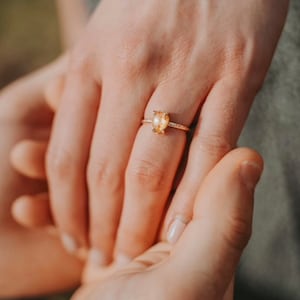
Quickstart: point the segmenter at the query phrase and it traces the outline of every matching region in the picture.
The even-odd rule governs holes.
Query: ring
[[[191,129],[183,125],[176,123],[170,121],[170,118],[169,113],[160,111],[153,111],[153,115],[152,119],[143,119],[142,122],[144,124],[148,123],[152,124],[152,131],[157,134],[164,134],[167,127],[169,127],[187,132]]]

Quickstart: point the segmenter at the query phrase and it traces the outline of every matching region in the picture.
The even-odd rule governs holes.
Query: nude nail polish
[[[171,244],[175,244],[183,232],[185,228],[187,223],[181,218],[180,217],[176,217],[171,224],[168,230],[167,235],[167,241]]]
[[[132,260],[133,259],[128,256],[121,253],[120,253],[116,256],[115,261],[118,266],[122,266],[126,265],[132,261]]]
[[[93,249],[90,249],[88,257],[88,261],[92,264],[99,267],[108,265],[110,261],[109,257],[103,252],[100,250],[95,248],[91,248]]]
[[[62,234],[61,239],[64,247],[69,253],[74,254],[79,248],[79,244],[77,242],[71,235],[67,234],[63,233],[65,234]]]

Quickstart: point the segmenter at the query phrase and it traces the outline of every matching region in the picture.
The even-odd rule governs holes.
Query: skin
[[[146,3],[138,1],[103,0],[88,25],[84,33],[71,52],[68,70],[64,79],[64,87],[60,104],[55,120],[46,159],[46,169],[51,197],[51,206],[54,219],[62,235],[62,239],[68,251],[75,252],[80,248],[90,248],[90,262],[99,266],[108,264],[113,260],[121,264],[140,254],[152,245],[156,239],[177,169],[187,142],[186,134],[180,130],[168,129],[165,135],[154,135],[149,124],[141,125],[141,119],[151,117],[153,109],[170,112],[172,121],[189,126],[194,122],[196,127],[191,138],[186,168],[163,224],[162,237],[171,242],[175,241],[192,217],[193,206],[199,183],[216,163],[235,146],[253,100],[262,84],[268,69],[286,17],[288,1],[255,0],[249,1],[219,0],[163,1],[153,0]],[[171,234],[176,220],[180,223],[175,236]]]
[[[0,91],[0,167],[1,171],[0,180],[0,268],[1,272],[0,289],[0,298],[7,299],[11,297],[31,297],[48,293],[54,293],[75,288],[79,283],[82,270],[82,263],[74,257],[69,255],[61,246],[57,237],[46,233],[44,229],[29,230],[17,224],[12,217],[11,210],[14,199],[23,194],[31,194],[47,192],[45,182],[25,178],[13,170],[9,162],[10,153],[14,145],[22,139],[47,140],[53,116],[52,112],[45,103],[43,91],[47,82],[60,74],[64,64],[61,60],[50,66],[17,81]]]
[[[196,197],[193,218],[175,246],[162,243],[156,245],[151,249],[147,251],[123,269],[100,282],[85,284],[75,295],[72,300],[113,299],[119,300],[142,299],[188,300],[199,299],[212,300],[223,299],[242,252],[250,236],[252,219],[254,187],[262,169],[262,159],[255,153],[247,149],[237,149],[225,156],[207,176],[201,186]],[[232,296],[224,299],[232,300]]]
[[[86,6],[84,2],[80,0],[74,0],[71,2],[67,0],[56,0],[57,11],[58,13],[58,17],[60,25],[60,31],[61,39],[63,46],[67,49],[74,45],[75,41],[77,41],[81,34],[83,29],[87,22],[88,18],[88,12]]]
[[[193,218],[175,246],[161,242],[150,249],[124,267],[113,265],[108,268],[100,269],[88,264],[83,275],[83,285],[72,299],[78,300],[100,299],[192,299],[214,299],[233,300],[233,290],[232,279],[241,255],[250,237],[253,211],[253,199],[255,186],[259,179],[263,166],[262,158],[252,150],[240,148],[233,151],[226,155],[210,172],[202,183],[198,191],[193,212]],[[23,148],[23,155],[33,150],[37,153],[42,149],[38,149],[37,144],[26,151],[26,143],[18,145]],[[43,201],[45,211],[50,211],[49,201]],[[23,198],[18,200],[19,204],[27,200]],[[28,207],[36,205],[27,201]]]
[[[115,269],[91,270],[89,265],[83,274],[83,279],[86,284],[75,294],[75,299],[89,299],[101,297],[119,299],[129,299],[134,294],[128,283],[139,284],[141,280],[147,290],[152,289],[147,298],[159,296],[165,299],[176,299],[185,291],[185,299],[198,299],[202,296],[206,299],[233,299],[232,285],[227,282],[233,275],[239,256],[249,237],[253,204],[253,189],[262,169],[262,160],[255,152],[245,149],[239,149],[226,156],[210,174],[204,182],[199,192],[194,213],[195,217],[176,247],[162,243],[158,244],[140,257],[133,263],[107,278],[107,274],[111,274]],[[28,259],[22,260],[25,251],[34,260],[42,254],[46,254],[48,259],[42,263],[38,260],[33,269],[37,276],[24,281],[23,274],[18,274],[24,285],[18,286],[9,279],[2,292],[5,297],[36,295],[47,292],[52,292],[67,287],[67,283],[74,274],[74,268],[59,246],[56,239],[42,232],[25,230],[13,224],[18,230],[7,231],[7,226],[3,227],[5,246],[1,248],[0,259],[1,264],[4,252],[10,253],[13,246],[21,252],[14,251],[14,255],[9,260],[5,260],[7,270],[15,279],[14,266],[21,267],[28,272],[32,266],[32,262],[28,267]],[[44,163],[45,149],[44,145],[52,118],[51,113],[42,100],[42,95],[37,93],[35,98],[30,88],[39,87],[28,84],[35,82],[39,74],[24,80],[3,92],[3,101],[11,99],[9,103],[14,104],[14,96],[21,93],[26,100],[25,92],[31,91],[26,107],[31,107],[23,111],[21,115],[16,118],[14,113],[10,118],[8,107],[4,111],[9,121],[9,128],[13,128],[17,125],[18,133],[22,133],[19,139],[32,138],[37,140],[22,141],[13,149],[11,159],[18,168],[27,172],[29,177],[41,179],[45,177]],[[213,270],[215,279],[211,278],[214,285],[220,280],[220,286],[212,296],[208,288],[211,284],[207,278],[197,278],[198,271],[191,272],[191,264],[194,268],[196,263],[206,261],[208,270],[215,262],[195,256],[193,261],[187,263],[182,261],[182,257],[190,256],[187,251],[199,252],[199,246],[203,247],[207,238],[199,238],[207,228],[206,236],[216,236],[208,229],[210,228],[218,232],[222,227],[221,245],[217,244],[217,239],[209,242],[214,249],[220,246],[220,253],[226,262],[231,262],[225,265],[227,271],[223,273],[221,277],[215,275],[220,273]],[[41,217],[40,224],[49,224],[53,221],[46,217],[51,215],[48,198],[27,198],[23,196],[13,206],[14,216],[20,210],[23,217],[30,211]],[[8,181],[12,184],[11,191],[19,190],[18,194],[10,193],[12,199],[19,194],[41,192],[45,195],[46,190],[41,180],[34,182],[19,176],[14,172],[12,173],[27,187],[26,189],[16,180]],[[165,279],[167,274],[178,273],[181,263],[184,270],[188,269],[185,283],[178,277],[167,276],[171,284],[177,287],[174,291],[161,289],[159,278]],[[42,115],[48,115],[48,119],[42,118],[45,133],[36,135],[36,131],[42,127],[40,123],[31,124],[37,114]],[[246,171],[247,176],[243,173],[241,178],[241,166],[246,162],[251,162],[251,168]],[[227,211],[219,208],[230,206],[230,201],[238,205]],[[232,237],[232,243],[226,244],[227,239],[222,238],[222,234]],[[246,225],[241,227],[243,231],[235,230],[242,224],[244,217]],[[238,251],[229,251],[232,245],[237,245]],[[220,203],[220,193],[228,198]],[[121,289],[127,292],[115,296],[115,293]],[[56,91],[60,90],[61,82],[57,82]],[[60,95],[49,95],[48,99],[55,98]],[[68,274],[60,274],[61,269],[66,270]],[[209,220],[208,228],[202,220]],[[202,273],[208,272],[201,264]],[[5,139],[3,145],[11,147]],[[6,122],[1,122],[1,128],[5,127]],[[218,220],[217,224],[212,224],[211,220]],[[202,213],[198,215],[200,211],[205,211],[205,219]],[[56,107],[57,103],[51,102],[51,106]],[[222,219],[228,223],[227,227],[223,224]],[[135,288],[134,293],[143,293]],[[186,238],[190,230],[192,237]],[[200,198],[207,201],[200,204]],[[148,275],[150,270],[154,271],[153,275]],[[216,194],[216,184],[220,188]],[[27,223],[33,218],[29,215]],[[219,217],[220,211],[225,213]],[[242,207],[237,201],[242,201]],[[0,182],[6,186],[4,180]],[[169,257],[172,253],[171,263]],[[197,224],[200,218],[201,224]],[[26,238],[25,247],[23,242]],[[124,275],[119,276],[120,272]]]
[[[30,139],[20,141],[11,152],[11,161],[15,168],[17,170],[26,177],[37,180],[39,184],[43,186],[42,192],[34,196],[31,194],[20,196],[12,205],[12,214],[15,220],[24,227],[30,229],[34,228],[36,233],[36,228],[51,228],[51,233],[57,233],[54,224],[50,205],[49,196],[42,183],[46,183],[46,177],[44,164],[47,145],[47,140],[43,139],[42,141]],[[97,287],[110,276],[112,276],[112,287],[105,293],[111,297],[114,293],[115,288],[120,284],[114,280],[118,275],[119,272],[132,273],[132,266],[133,266],[136,273],[136,265],[131,265],[122,270],[118,264],[114,264],[106,268],[98,268],[93,264],[87,262],[81,277],[84,287],[77,293],[75,297],[82,297],[86,300],[86,295],[82,293],[82,289],[84,293],[96,287],[90,283],[97,283]],[[142,256],[148,261],[157,264],[157,260],[153,261],[153,257],[159,256],[160,260],[165,259],[170,253],[172,246],[165,243],[161,243]],[[46,98],[49,106],[55,111],[59,103],[54,99],[59,99],[63,84],[63,80],[58,79],[53,82],[55,87],[46,90]],[[44,293],[39,281],[31,281],[29,285],[27,283],[25,288],[19,292],[13,289],[12,296],[26,295],[31,295],[33,290],[35,294]],[[225,294],[222,290],[223,300],[233,300],[233,279],[227,287]],[[29,250],[37,250],[32,247],[37,243],[36,239],[41,240],[40,236],[33,236]],[[151,287],[154,284],[153,288],[155,293],[161,293],[160,287],[153,283],[149,283]],[[38,263],[35,266],[36,274],[40,274],[40,268],[46,267]],[[144,266],[138,263],[143,272],[150,267],[148,264]],[[180,284],[176,293],[182,294],[182,284]],[[40,109],[40,101],[35,101],[37,106],[34,110]],[[259,173],[261,170],[261,161],[259,157],[258,162]],[[28,114],[28,120],[34,118],[34,114]],[[51,278],[61,278],[52,275],[56,274],[54,268]],[[9,270],[13,269],[10,260],[8,263]],[[18,247],[23,254],[23,244]],[[44,232],[42,241],[47,236],[47,232]],[[39,124],[35,124],[34,131],[39,127]],[[139,290],[127,291],[134,294]],[[59,287],[54,285],[54,292]],[[56,253],[52,248],[52,254],[58,255]],[[52,266],[53,262],[51,260],[47,260]],[[54,90],[58,94],[52,94]],[[25,193],[24,189],[19,193]],[[82,257],[86,262],[86,256]],[[137,261],[142,261],[139,257]],[[13,286],[9,280],[9,285]],[[36,257],[36,251],[33,251]],[[41,277],[44,283],[44,277]],[[254,154],[254,158],[258,155]],[[167,297],[171,297],[170,293]],[[127,297],[133,296],[131,294]],[[32,233],[32,231],[27,232]]]

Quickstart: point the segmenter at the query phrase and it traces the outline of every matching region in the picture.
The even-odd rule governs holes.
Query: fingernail
[[[79,244],[77,242],[71,235],[67,234],[62,234],[61,239],[64,247],[69,253],[74,254],[79,248]]]
[[[108,256],[103,252],[97,249],[93,248],[89,251],[88,261],[92,264],[100,267],[108,265],[110,261]]]
[[[132,261],[132,260],[133,259],[128,256],[120,253],[116,256],[115,261],[118,266],[122,266],[126,265]]]
[[[167,241],[171,244],[175,244],[183,232],[186,226],[187,222],[184,221],[183,218],[179,217],[175,217],[168,230],[167,235]]]
[[[257,184],[260,178],[262,171],[262,170],[261,166],[256,163],[252,161],[243,161],[240,168],[240,174],[243,181],[249,190],[253,190]]]
[[[45,230],[48,234],[57,238],[59,238],[59,234],[58,230],[55,226],[51,225],[48,226],[47,227],[46,225]]]

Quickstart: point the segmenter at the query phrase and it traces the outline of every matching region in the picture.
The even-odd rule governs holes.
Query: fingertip
[[[22,174],[31,178],[43,179],[46,177],[45,166],[45,156],[47,145],[45,142],[40,142],[29,140],[23,140],[14,146],[14,147],[11,151],[10,156],[10,160],[13,167]]]
[[[12,215],[16,222],[25,227],[32,227],[28,224],[31,224],[31,214],[30,199],[29,201],[27,200],[31,197],[29,196],[22,196],[18,198],[17,198],[13,204],[11,209]]]
[[[236,162],[239,167],[239,171],[241,180],[244,184],[249,190],[254,190],[256,186],[260,179],[264,166],[264,162],[262,156],[256,151],[252,149],[248,148],[237,148],[227,155],[232,157],[230,158],[237,161]]]
[[[33,196],[28,195],[24,195],[16,199],[11,208],[12,215],[16,222],[23,226],[27,228],[44,227],[51,225],[53,225],[53,222],[50,210],[50,206],[49,201],[48,194],[44,193],[45,194],[41,194]]]
[[[12,165],[17,171],[21,171],[23,169],[23,165],[22,162],[24,153],[23,149],[24,141],[20,141],[22,142],[17,143],[12,149],[10,153],[10,161]]]
[[[241,147],[233,150],[225,156],[233,156],[237,158],[239,160],[250,161],[256,164],[262,171],[264,166],[264,161],[262,156],[256,150],[249,148],[245,147]]]

